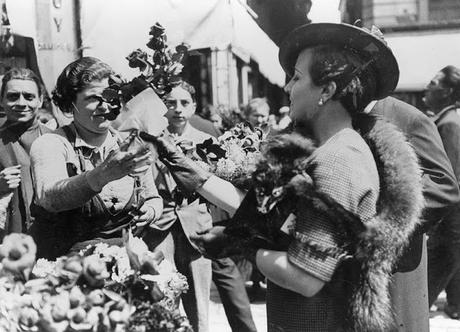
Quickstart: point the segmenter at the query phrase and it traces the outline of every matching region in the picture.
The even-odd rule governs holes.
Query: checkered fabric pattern
[[[344,129],[335,135],[323,145],[316,150],[311,159],[311,164],[313,171],[311,175],[318,190],[328,195],[348,210],[357,214],[365,222],[374,215],[379,189],[379,181],[377,169],[370,149],[358,133],[350,129]],[[336,255],[324,253],[311,244],[320,243],[321,247],[336,248],[339,241],[338,228],[334,220],[329,220],[316,211],[301,209],[298,213],[295,229],[295,239],[289,249],[288,256],[292,263],[318,278],[326,282],[330,281],[336,267],[340,259]]]
[[[346,302],[347,286],[343,269],[337,269],[341,260],[336,253],[320,250],[324,248],[338,248],[339,234],[335,220],[328,220],[322,215],[316,212],[301,209],[298,213],[295,228],[295,238],[288,250],[288,260],[308,273],[327,283],[315,297],[307,298],[288,290],[272,285],[268,289],[267,295],[268,327],[268,332],[283,331],[342,331],[346,316]],[[344,129],[335,135],[315,151],[310,160],[311,169],[310,173],[318,190],[327,194],[348,210],[357,214],[365,222],[375,214],[375,209],[379,191],[379,179],[377,169],[370,149],[358,133],[351,129]]]

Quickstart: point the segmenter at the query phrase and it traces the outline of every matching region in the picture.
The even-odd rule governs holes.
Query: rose
[[[101,306],[104,304],[105,300],[105,296],[102,290],[98,289],[95,289],[88,294],[87,299],[90,304],[94,306]]]
[[[19,313],[19,324],[23,330],[31,330],[31,328],[35,327],[39,320],[39,316],[37,311],[34,309],[29,307],[25,307],[21,309]]]
[[[53,297],[52,300],[52,304],[51,315],[54,321],[59,322],[64,320],[67,318],[67,314],[70,309],[70,303],[69,299],[70,295],[66,290],[58,295]]]
[[[78,286],[74,286],[70,291],[69,297],[69,301],[71,308],[75,308],[81,305],[85,302],[85,296],[81,290]]]
[[[75,255],[68,257],[61,257],[58,261],[57,268],[56,266],[58,272],[57,275],[62,278],[72,281],[76,280],[82,274],[83,268],[82,257],[79,255]]]
[[[110,277],[110,275],[107,269],[105,262],[100,259],[99,257],[95,256],[89,256],[84,258],[83,263],[83,276],[89,286],[93,287],[98,288],[103,286],[106,279]]]
[[[31,236],[20,233],[13,233],[6,236],[0,246],[0,258],[4,270],[17,274],[23,274],[27,278],[35,262],[37,247]]]
[[[71,331],[92,331],[92,327],[91,323],[87,321],[87,314],[86,312],[83,308],[79,307],[74,309],[69,310],[68,315],[67,315],[70,321],[69,325],[71,329]]]
[[[130,68],[139,68],[139,70],[144,71],[146,68],[148,64],[148,57],[147,53],[139,49],[137,49],[129,54],[126,58],[127,59],[129,63],[128,64]]]
[[[163,36],[165,36],[165,28],[158,22],[156,22],[150,29],[149,35],[150,35],[156,38]]]

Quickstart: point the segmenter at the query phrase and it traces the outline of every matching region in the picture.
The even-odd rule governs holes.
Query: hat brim
[[[280,45],[279,56],[280,63],[287,75],[292,76],[297,59],[300,52],[305,49],[320,45],[337,45],[351,50],[366,61],[373,60],[371,64],[376,73],[377,89],[375,99],[381,99],[389,95],[396,88],[399,78],[399,68],[396,60],[390,48],[378,37],[358,27],[349,24],[321,23],[314,23],[301,26],[290,33]]]

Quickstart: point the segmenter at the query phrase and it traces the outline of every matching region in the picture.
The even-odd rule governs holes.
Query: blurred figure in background
[[[213,124],[217,131],[219,131],[222,135],[223,131],[223,121],[221,116],[217,111],[217,110],[213,108],[210,115],[210,119],[209,119]]]
[[[56,119],[52,113],[47,110],[43,108],[40,108],[37,112],[37,117],[40,122],[45,125],[49,128],[53,130],[57,129],[58,125]]]
[[[228,130],[232,128],[237,124],[242,122],[244,120],[241,109],[242,111],[245,107],[237,108],[230,108],[230,107],[226,105],[221,104],[217,106],[216,111],[222,119],[222,130],[224,131]]]
[[[457,204],[451,213],[447,215],[444,219],[430,234],[428,242],[428,279],[429,301],[430,307],[434,302],[440,293],[445,287],[447,298],[447,305],[443,308],[447,315],[454,319],[460,319],[460,204]],[[424,101],[429,110],[434,113],[433,119],[439,131],[445,150],[453,168],[457,181],[460,181],[460,116],[457,112],[457,104],[460,100],[460,69],[453,66],[446,66],[435,75],[428,85],[425,94]]]
[[[250,100],[245,110],[245,119],[254,127],[259,127],[268,123],[270,112],[270,108],[267,102],[266,98],[255,98]]]
[[[190,116],[189,120],[188,120],[191,126],[212,136],[217,137],[221,135],[222,133],[213,123],[211,120],[211,116],[214,111],[212,105],[208,105],[200,109],[196,109],[194,113]]]
[[[42,105],[44,89],[37,75],[29,69],[21,68],[13,68],[4,75],[0,92],[1,106],[5,113],[6,121],[0,128],[0,195],[2,199],[2,208],[6,208],[5,220],[0,220],[0,238],[11,232],[27,232],[33,221],[30,215],[30,205],[33,195],[33,186],[30,171],[30,160],[29,153],[33,141],[44,133],[52,131],[38,120],[37,112]]]

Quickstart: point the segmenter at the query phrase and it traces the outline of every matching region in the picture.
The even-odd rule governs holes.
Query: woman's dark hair
[[[29,80],[35,82],[37,86],[38,90],[39,96],[43,96],[44,89],[40,79],[32,70],[25,68],[12,68],[6,72],[2,79],[2,85],[0,91],[0,97],[3,98],[5,92],[6,86],[8,82],[15,79],[22,80]]]
[[[440,70],[445,75],[441,82],[444,86],[452,89],[452,92],[450,96],[451,100],[452,103],[459,102],[460,100],[460,69],[454,66],[450,65],[449,65]]]
[[[373,100],[376,93],[377,84],[375,71],[372,68],[371,61],[367,62],[351,50],[332,45],[321,45],[313,48],[309,71],[314,84],[318,86],[326,84],[333,81],[337,84],[337,89],[333,99],[339,100],[344,107],[352,116],[358,112],[362,112],[367,105]]]
[[[59,76],[57,80],[56,86],[52,93],[52,101],[64,112],[72,112],[72,103],[75,102],[77,94],[87,87],[91,82],[104,79],[109,77],[114,73],[112,69],[109,65],[94,57],[83,57],[67,65]]]

